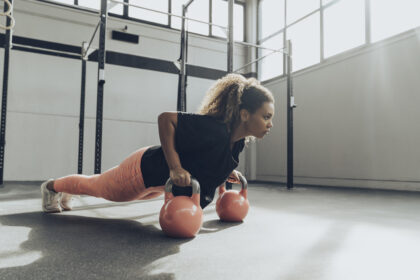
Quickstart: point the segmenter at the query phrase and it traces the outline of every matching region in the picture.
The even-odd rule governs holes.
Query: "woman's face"
[[[249,114],[247,119],[244,123],[246,128],[249,135],[259,138],[263,138],[267,134],[268,134],[273,126],[272,121],[274,114],[274,104],[271,102],[264,102],[260,108],[252,114]]]

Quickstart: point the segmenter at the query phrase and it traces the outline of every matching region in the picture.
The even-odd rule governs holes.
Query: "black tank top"
[[[199,181],[201,189],[200,198],[200,203],[202,208],[206,207],[213,199],[215,195],[215,191],[218,186],[224,183],[232,171],[238,166],[240,153],[244,147],[244,139],[235,142],[232,151],[230,147],[230,134],[226,125],[222,122],[211,116],[188,113],[178,112],[178,121],[175,133],[175,146],[180,158],[182,167],[192,174],[191,175]],[[169,169],[162,149],[160,145],[153,146],[146,150],[141,161],[141,169],[146,187],[164,185],[169,177]],[[185,195],[190,196],[192,191],[190,187],[180,187],[174,186],[173,191],[174,195]]]

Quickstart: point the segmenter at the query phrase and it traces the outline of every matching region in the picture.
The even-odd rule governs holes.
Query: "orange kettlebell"
[[[228,222],[239,222],[243,220],[246,216],[248,212],[249,208],[249,202],[247,198],[247,181],[245,177],[241,175],[240,179],[242,187],[241,191],[231,190],[226,191],[225,186],[223,185],[219,187],[219,197],[216,203],[216,211],[220,219],[220,220]]]
[[[182,238],[192,238],[198,233],[202,225],[203,213],[200,203],[200,186],[197,180],[191,178],[191,184],[193,193],[191,197],[183,196],[178,196],[174,197],[172,190],[173,185],[171,179],[168,179],[165,186],[165,193],[164,204],[160,211],[159,222],[162,229],[165,234],[171,237]]]

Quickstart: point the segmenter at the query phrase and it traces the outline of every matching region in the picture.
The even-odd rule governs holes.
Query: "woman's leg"
[[[142,194],[146,188],[145,187],[140,167],[141,159],[143,154],[148,147],[139,150],[133,153],[118,166],[112,168],[101,174],[88,176],[82,175],[72,175],[60,178],[54,181],[51,187],[57,192],[62,192],[72,194],[84,194],[107,199],[113,201],[130,201],[142,196]]]

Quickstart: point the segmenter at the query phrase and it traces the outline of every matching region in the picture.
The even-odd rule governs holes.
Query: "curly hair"
[[[270,102],[274,103],[274,99],[272,93],[266,88],[261,85],[259,81],[254,78],[246,78],[239,74],[228,74],[215,82],[207,92],[197,113],[204,115],[211,115],[224,122],[227,126],[230,133],[239,120],[240,118],[240,110],[245,109],[252,114],[266,102]],[[250,140],[248,137],[247,142]]]

